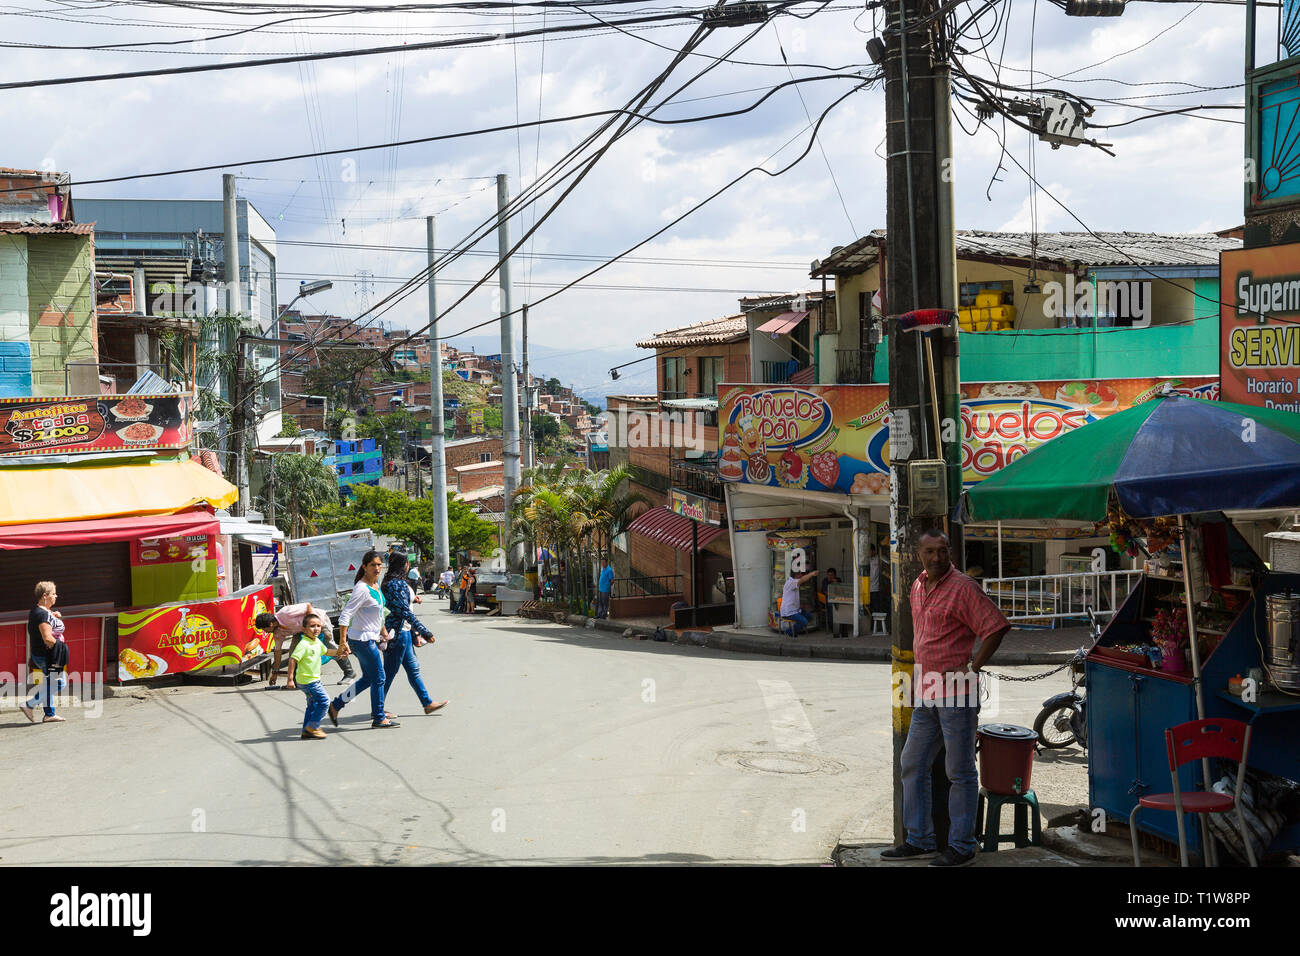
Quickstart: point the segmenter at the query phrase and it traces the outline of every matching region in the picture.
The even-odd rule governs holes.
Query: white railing
[[[1108,620],[1125,600],[1142,575],[1140,570],[1110,571],[983,579],[983,588],[999,606],[1009,621],[1055,627],[1066,618],[1086,621],[1086,609],[1091,607],[1100,621]]]

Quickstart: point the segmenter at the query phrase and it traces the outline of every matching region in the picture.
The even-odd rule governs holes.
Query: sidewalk
[[[675,631],[667,627],[666,621],[649,619],[593,620],[594,627],[600,630],[641,639],[650,639],[658,626],[663,626],[671,642],[697,645],[725,651],[795,657],[886,662],[890,660],[891,637],[878,635],[834,639],[824,632],[814,632],[791,637],[763,628],[744,629],[729,625],[712,629],[704,628]],[[992,660],[993,665],[1059,664],[1068,660],[1076,649],[1091,642],[1086,626],[1051,630],[1011,629]],[[589,619],[571,614],[567,619],[571,625],[586,627]]]

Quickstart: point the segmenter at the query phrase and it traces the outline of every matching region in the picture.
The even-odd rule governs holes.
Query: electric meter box
[[[945,460],[915,460],[908,463],[909,473],[909,506],[913,514],[934,515],[946,515],[948,511],[948,502]]]

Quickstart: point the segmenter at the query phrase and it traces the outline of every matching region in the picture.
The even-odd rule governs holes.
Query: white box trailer
[[[343,608],[354,586],[354,579],[364,553],[374,548],[374,536],[370,528],[287,540],[285,550],[292,599],[294,603],[310,602],[313,606],[336,616]]]

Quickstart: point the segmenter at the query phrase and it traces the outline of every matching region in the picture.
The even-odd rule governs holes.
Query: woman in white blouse
[[[389,636],[385,623],[385,602],[378,583],[384,568],[384,560],[380,551],[366,551],[356,578],[353,592],[339,619],[339,649],[347,648],[362,668],[362,677],[348,686],[330,705],[328,714],[334,726],[338,726],[338,715],[342,708],[363,690],[370,688],[372,727],[383,728],[399,726],[384,709],[385,677],[383,655]]]

